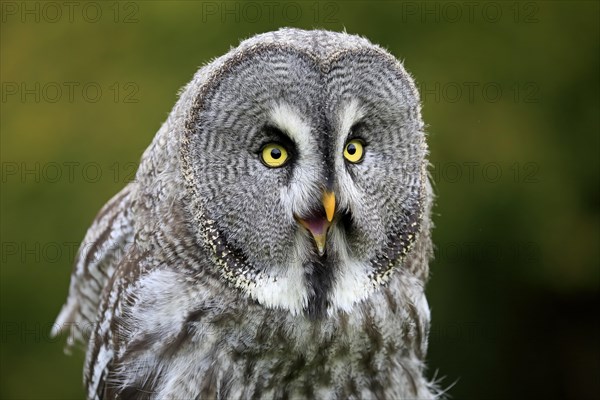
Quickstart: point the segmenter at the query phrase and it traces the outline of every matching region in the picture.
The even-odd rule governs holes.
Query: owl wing
[[[128,247],[132,243],[134,228],[132,218],[132,201],[136,183],[130,183],[101,209],[88,231],[77,253],[72,273],[68,297],[66,302],[56,320],[51,333],[52,337],[70,328],[70,333],[67,343],[67,350],[77,343],[86,344],[95,325],[103,289],[110,279]]]

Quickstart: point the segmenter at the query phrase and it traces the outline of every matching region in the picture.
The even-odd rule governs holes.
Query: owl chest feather
[[[421,355],[427,321],[421,320],[418,312],[401,306],[402,299],[387,289],[355,307],[353,312],[336,313],[319,319],[312,319],[303,315],[292,315],[282,310],[268,309],[250,301],[213,301],[214,297],[189,299],[192,311],[180,312],[181,304],[173,304],[169,296],[144,299],[139,297],[134,310],[124,311],[124,331],[133,333],[128,343],[138,342],[136,351],[122,347],[111,381],[121,382],[121,393],[141,391],[154,394],[149,398],[361,398],[399,398],[419,396],[427,398],[427,384],[422,375]],[[183,288],[162,293],[198,293]],[[128,321],[126,315],[137,316]]]

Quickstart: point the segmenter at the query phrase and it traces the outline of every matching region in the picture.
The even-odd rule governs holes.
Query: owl
[[[68,298],[56,321],[54,334],[69,329],[68,345],[87,345],[84,379],[88,399],[436,399],[436,387],[424,375],[430,313],[424,291],[432,249],[430,212],[433,196],[427,173],[427,148],[418,93],[412,79],[397,59],[380,47],[359,36],[320,30],[283,29],[252,37],[200,69],[181,93],[178,101],[142,157],[135,179],[102,208],[84,238],[74,264]]]

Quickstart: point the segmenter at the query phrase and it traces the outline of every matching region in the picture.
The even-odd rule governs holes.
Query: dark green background
[[[241,38],[283,26],[320,27],[364,35],[402,59],[421,87],[437,196],[434,237],[437,249],[428,291],[433,320],[428,359],[429,375],[445,376],[443,387],[456,383],[450,391],[454,399],[511,398],[593,398],[600,392],[598,355],[599,223],[599,2],[469,2],[427,2],[295,2],[291,7],[279,2],[186,2],[78,3],[71,16],[64,3],[6,2],[2,3],[1,46],[1,169],[1,398],[81,398],[82,352],[68,358],[62,354],[64,338],[48,339],[48,331],[66,296],[74,249],[100,207],[130,179],[139,158],[176,101],[178,89],[188,82],[197,68],[237,44]]]

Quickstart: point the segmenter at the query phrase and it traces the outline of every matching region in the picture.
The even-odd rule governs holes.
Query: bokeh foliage
[[[60,17],[48,2],[2,2],[0,57],[2,91],[1,112],[1,331],[0,398],[20,399],[81,398],[82,352],[68,358],[62,354],[64,338],[49,339],[47,333],[66,296],[74,249],[99,208],[128,181],[140,156],[173,105],[178,91],[201,65],[225,52],[242,38],[283,26],[318,27],[364,35],[399,57],[418,82],[422,95],[437,197],[434,238],[437,246],[428,292],[433,318],[429,355],[430,375],[447,376],[442,385],[457,384],[449,391],[455,399],[510,398],[592,398],[600,392],[598,355],[599,221],[599,74],[599,2],[492,2],[252,2],[155,1],[90,3],[76,1],[72,14],[64,2],[56,2]]]

